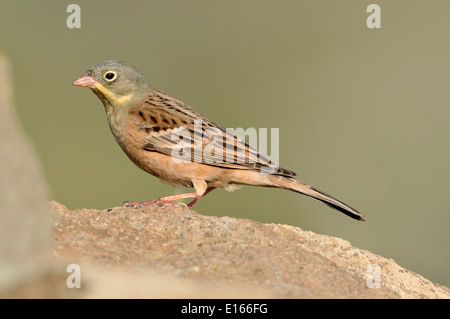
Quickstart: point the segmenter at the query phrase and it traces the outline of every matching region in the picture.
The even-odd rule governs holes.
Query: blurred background
[[[209,1],[205,0],[177,1],[0,1],[0,48],[11,60],[14,74],[15,100],[23,127],[36,147],[52,192],[52,198],[71,208],[107,208],[120,205],[124,200],[145,201],[187,190],[165,185],[133,165],[118,146],[109,130],[101,101],[88,90],[74,87],[70,84],[93,65],[106,59],[121,59],[137,67],[153,85],[192,106],[213,121],[230,128],[280,128],[280,166],[297,172],[299,179],[328,193],[363,212],[368,222],[357,222],[317,202],[300,195],[282,190],[245,187],[233,193],[218,190],[210,194],[195,207],[200,214],[246,218],[266,223],[280,223],[346,239],[356,246],[387,257],[435,282],[450,286],[450,197],[449,193],[450,81],[450,2],[444,0],[422,1],[376,1],[381,8],[381,29],[368,29],[366,8],[372,1]],[[70,29],[66,27],[67,5],[75,3],[81,7],[81,29]]]

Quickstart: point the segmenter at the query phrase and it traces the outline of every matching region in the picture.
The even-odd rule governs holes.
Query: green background
[[[107,208],[120,205],[125,200],[143,201],[184,191],[163,184],[134,166],[116,144],[109,130],[101,102],[88,90],[71,86],[71,82],[93,65],[106,59],[121,59],[137,67],[154,86],[182,100],[224,127],[280,128],[280,166],[296,171],[300,179],[340,199],[363,212],[369,222],[357,222],[317,202],[300,195],[282,190],[247,187],[233,193],[220,190],[213,192],[195,207],[200,214],[246,218],[268,223],[285,223],[316,232],[344,238],[356,246],[387,257],[433,281],[450,286],[450,197],[449,193],[450,81],[450,2],[445,0],[421,1],[376,1],[381,7],[382,28],[370,30],[366,25],[368,1],[72,1],[42,1],[0,1],[0,49],[11,59],[14,73],[15,100],[23,126],[36,148],[52,191],[52,198],[71,208]],[[74,2],[81,6],[81,29],[68,29],[66,7]]]

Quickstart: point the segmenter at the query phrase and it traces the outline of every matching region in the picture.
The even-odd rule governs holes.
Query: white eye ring
[[[111,82],[115,80],[117,77],[117,73],[114,71],[108,71],[104,73],[103,77],[107,82]]]

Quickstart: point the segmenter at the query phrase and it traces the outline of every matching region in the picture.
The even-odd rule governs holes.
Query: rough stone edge
[[[281,228],[296,233],[302,232],[301,237],[306,233],[311,235],[319,246],[325,248],[322,250],[314,250],[315,253],[331,259],[339,266],[347,270],[363,280],[367,280],[368,276],[367,266],[374,264],[379,266],[381,270],[381,284],[395,292],[402,298],[425,298],[430,299],[441,298],[450,299],[450,289],[444,286],[436,284],[416,273],[406,269],[397,264],[393,259],[389,259],[375,254],[367,250],[360,249],[352,246],[348,241],[338,238],[330,236],[318,234],[287,225],[270,224],[275,230]],[[312,251],[308,245],[299,243],[299,246],[308,251]]]

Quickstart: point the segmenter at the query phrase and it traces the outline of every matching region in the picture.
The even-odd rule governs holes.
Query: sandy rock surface
[[[337,238],[317,234],[286,225],[264,224],[249,220],[223,217],[204,216],[186,208],[160,207],[131,208],[119,207],[108,210],[93,210],[85,209],[70,211],[57,202],[51,202],[55,213],[53,254],[62,260],[80,264],[90,275],[92,284],[86,295],[119,297],[123,294],[144,297],[257,297],[280,298],[450,298],[448,288],[436,285],[419,275],[401,267],[391,260],[351,246],[350,242]],[[367,283],[376,285],[376,277],[367,271],[370,264],[378,266],[380,288],[369,288]]]

